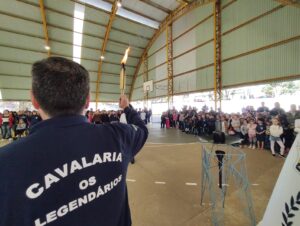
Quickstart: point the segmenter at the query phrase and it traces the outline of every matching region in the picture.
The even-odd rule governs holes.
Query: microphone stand
[[[223,175],[222,174],[223,164],[223,160],[225,153],[225,152],[220,150],[216,150],[216,152],[215,150],[216,156],[218,160],[219,176],[219,188],[222,189],[222,179]]]

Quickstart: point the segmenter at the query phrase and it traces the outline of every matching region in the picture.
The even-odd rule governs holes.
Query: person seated
[[[14,133],[16,133],[16,137],[21,137],[25,136],[25,133],[27,128],[26,124],[22,118],[20,118],[16,128],[16,132]]]
[[[232,117],[231,122],[231,126],[233,133],[232,135],[240,135],[240,128],[241,126],[240,119],[237,114],[233,114]]]

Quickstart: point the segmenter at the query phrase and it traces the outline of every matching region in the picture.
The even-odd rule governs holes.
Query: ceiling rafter
[[[300,8],[300,0],[274,0],[282,4],[283,5],[287,5],[296,7]]]
[[[160,23],[162,22],[160,21],[155,18],[144,14],[136,11],[136,10],[131,9],[123,5],[122,4],[122,8],[128,11],[143,17],[157,22]],[[112,2],[109,0],[103,0],[103,1],[111,4]]]
[[[15,34],[21,35],[29,37],[36,38],[44,40],[44,37],[30,34],[17,31],[13,30],[11,30],[0,28],[0,31],[2,31]],[[76,45],[70,42],[68,42],[52,38],[51,41],[52,43],[56,42],[56,43],[68,45],[74,46],[78,46],[80,45]],[[100,51],[102,49],[91,46],[81,45],[82,48],[84,48],[92,50],[96,50]],[[115,54],[118,55],[123,56],[123,53],[110,50],[106,50],[107,53]],[[130,55],[129,58],[131,57],[132,58],[139,59],[139,56],[135,55]]]
[[[0,44],[0,47],[2,47],[14,49],[26,51],[28,51],[36,53],[40,53],[44,54],[45,52],[46,51],[32,49],[28,48],[26,48],[14,46]],[[73,57],[72,55],[64,54],[52,51],[51,54],[53,56],[58,56],[67,58],[71,58]],[[79,58],[82,60],[98,62],[100,60],[93,58],[83,57]],[[102,62],[108,64],[120,66],[118,65],[120,64],[112,61],[109,61],[105,60],[105,62]],[[125,65],[128,67],[134,68],[137,66],[130,64]],[[108,52],[107,50],[106,52]]]
[[[118,10],[117,1],[118,0],[115,0],[112,6],[111,12],[109,20],[105,34],[104,40],[102,44],[101,53],[102,54],[99,56],[104,56],[105,54],[107,44],[112,26],[112,24],[115,18],[117,10]],[[104,60],[100,59],[98,65],[97,81],[96,88],[96,108],[98,108],[99,97],[100,89],[100,84],[102,72],[102,67],[103,61]]]
[[[76,33],[88,36],[88,37],[97,38],[104,40],[105,37],[98,36],[93,34],[82,32],[74,32],[72,29],[61,26],[48,23],[46,27],[50,27],[58,29],[65,31],[70,31],[68,32]],[[15,18],[30,22],[36,23],[38,24],[42,24],[42,22],[32,19],[28,18],[18,15],[6,12],[0,10],[0,14]],[[129,45],[125,42],[122,42],[115,39],[111,39],[108,41],[115,43],[115,45],[122,45],[126,46]],[[144,48],[145,47],[135,45],[131,45],[132,48],[135,49],[143,50]]]
[[[182,4],[188,4],[191,3],[187,0],[175,0],[178,2]]]
[[[87,19],[83,19],[76,17],[72,14],[67,13],[53,8],[48,6],[46,7],[45,5],[44,9],[50,12],[55,12],[53,13],[61,14],[61,15],[69,17],[73,19],[84,20],[82,21],[86,22],[106,28],[106,25],[102,23],[92,20]],[[116,28],[113,27],[112,29],[119,32],[125,33],[129,35],[135,36],[140,35],[138,36],[146,40],[149,40],[150,38],[145,36],[133,33],[122,29]],[[31,2],[30,2],[27,0],[16,0],[23,3],[29,5],[36,7],[39,7],[39,5],[35,3]],[[105,0],[107,1],[109,0]]]
[[[161,24],[159,28],[153,36],[145,48],[137,66],[135,70],[131,87],[129,99],[131,100],[135,82],[141,65],[144,59],[150,48],[154,42],[158,37],[166,28],[169,24],[180,18],[182,16],[193,9],[206,4],[211,3],[216,1],[214,0],[196,0],[192,2],[192,3],[179,6],[173,11],[169,14]],[[143,1],[145,0],[140,0]]]
[[[47,54],[49,58],[51,54],[50,51],[49,39],[48,32],[46,17],[45,12],[44,4],[43,0],[39,0],[40,10],[42,19],[44,35],[45,37],[45,49],[47,50]]]
[[[98,8],[94,6],[84,2],[82,2],[78,0],[71,0],[69,1],[75,2],[79,4],[85,5],[87,7],[103,12],[107,14],[111,14],[110,13],[100,8]],[[116,15],[116,17],[121,18],[128,21],[136,24],[141,25],[148,28],[149,29],[156,30],[156,29],[152,27],[139,22],[128,18],[122,16]]]
[[[170,14],[172,11],[171,10],[160,5],[156,3],[149,0],[139,0],[142,2],[146,3],[146,4],[151,6],[159,10],[164,12],[165,13]]]

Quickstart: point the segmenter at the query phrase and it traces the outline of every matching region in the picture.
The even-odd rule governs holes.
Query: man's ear
[[[87,97],[85,105],[85,109],[88,109],[90,102],[90,93]]]
[[[30,92],[32,105],[33,105],[35,109],[39,110],[40,108],[40,106],[33,94],[32,91],[32,89]]]

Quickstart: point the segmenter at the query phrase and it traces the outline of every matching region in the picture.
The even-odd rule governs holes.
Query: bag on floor
[[[214,132],[213,135],[213,142],[216,144],[225,144],[225,133],[223,132]]]
[[[170,122],[169,118],[166,118],[166,128],[169,129],[170,127]]]

